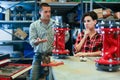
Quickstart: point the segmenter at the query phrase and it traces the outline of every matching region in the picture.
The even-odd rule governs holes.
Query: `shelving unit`
[[[6,50],[5,52],[9,52],[11,58],[24,58],[22,57],[27,58],[32,58],[32,56],[28,55],[31,51],[32,52],[31,55],[33,55],[33,52],[31,46],[30,47],[28,37],[27,35],[26,39],[23,40],[19,38],[14,35],[16,31],[17,28],[19,28],[24,31],[29,35],[28,28],[29,30],[29,25],[34,21],[11,21],[13,20],[9,21],[2,21],[4,20],[0,21],[0,30],[4,32],[8,35],[11,35],[11,40],[7,40],[5,36],[1,36],[3,37],[3,40],[0,39],[0,44],[1,42],[0,46],[4,47],[8,47],[11,46],[11,49],[8,49],[8,51]],[[11,32],[10,33],[5,30],[11,30]],[[25,54],[26,51],[29,51],[28,54]],[[2,34],[1,32],[0,34]],[[26,45],[28,46],[25,46]],[[26,56],[27,55],[29,56]]]
[[[36,8],[38,10],[38,5],[37,5],[37,7],[35,5],[38,4],[39,2],[36,3],[34,1],[25,1],[25,2],[23,2],[21,1],[21,2],[4,2],[4,1],[2,1],[0,2],[2,5],[0,6],[5,7],[5,9],[7,10],[7,9],[10,9],[12,11],[14,10],[15,6],[22,6],[24,8],[24,10],[28,11],[30,15],[30,11],[33,11],[33,10],[35,11]],[[3,44],[0,45],[3,45],[4,44],[4,45],[8,45],[9,44],[9,45],[13,45],[14,50],[16,51],[16,50],[19,51],[20,50],[23,54],[24,55],[25,52],[28,51],[27,53],[31,53],[32,52],[32,49],[30,48],[31,49],[31,51],[28,51],[29,49],[28,50],[24,51],[25,48],[28,48],[28,46],[30,47],[30,45],[28,44],[28,39],[27,40],[19,40],[19,39],[14,38],[14,35],[12,35],[12,40],[1,40],[0,42],[2,42]],[[12,31],[13,33],[12,34],[14,34],[14,32],[17,28],[21,28],[23,30],[24,27],[26,27],[29,28],[30,23],[34,22],[32,20],[25,20],[23,21],[23,20],[16,20],[16,21],[15,20],[6,21],[2,20],[0,21],[0,27],[3,29],[4,29],[4,25],[8,25],[9,26],[9,29],[12,29],[13,31]],[[79,3],[76,3],[76,2],[66,2],[66,3],[59,3],[59,2],[48,3],[52,6],[52,14],[54,12],[54,10],[58,10],[58,13],[60,15],[62,14],[63,17],[64,14],[67,14],[70,10],[73,9],[75,6],[77,6]],[[17,49],[17,47],[20,47],[20,49]],[[7,5],[7,7],[4,6]],[[26,54],[26,55],[29,55],[29,54]],[[30,34],[28,33],[28,35]],[[26,57],[26,56],[23,56]],[[65,9],[65,8],[67,8]],[[13,16],[13,14],[12,15]],[[28,45],[26,46],[26,45]],[[34,54],[32,53],[32,54]],[[37,13],[37,12],[36,12]],[[29,57],[28,58],[29,58]]]
[[[71,51],[71,56],[72,54],[72,48],[75,41],[72,39],[75,38],[74,32],[76,31],[74,30],[80,30],[80,23],[79,23],[75,21],[73,23],[69,23],[67,18],[68,13],[72,12],[76,12],[81,5],[81,3],[79,2],[67,2],[63,3],[57,2],[50,2],[52,3],[48,3],[52,6],[52,15],[56,9],[57,11],[57,15],[62,16],[63,18],[63,22],[70,24],[70,29],[71,27],[70,33],[70,37],[71,35],[69,42],[66,44],[70,51]],[[34,1],[20,1],[22,2],[18,1],[13,2],[11,1],[0,1],[0,5],[6,9],[2,12],[5,13],[5,10],[10,9],[12,12],[13,13],[15,6],[22,6],[26,12],[28,12],[29,15],[33,16],[32,13],[32,11],[36,11],[35,13],[38,18],[39,18],[38,12],[37,11],[39,10],[38,5],[39,1],[37,1],[37,3]],[[28,30],[30,23],[31,23],[35,20],[28,19],[24,20],[12,20],[13,18],[9,18],[11,19],[9,21],[1,20],[0,21],[0,29],[5,29],[4,26],[4,25],[8,25],[9,27],[10,28],[6,27],[9,29],[12,29],[12,35],[14,32],[17,28],[21,28],[23,31],[25,27],[27,29],[26,31],[28,32],[26,32],[29,36]],[[32,52],[32,49],[29,44],[28,43],[28,39],[23,40],[17,39],[13,36],[12,36],[12,40],[0,40],[1,45],[5,44],[6,45],[11,45],[15,46],[14,50],[20,50],[23,52],[21,53],[26,53],[26,52],[24,52],[24,49],[27,48],[26,50],[27,50],[31,49]],[[101,8],[99,7],[106,8],[111,8],[113,11],[117,9],[120,11],[119,4],[120,6],[120,2],[95,2],[97,3],[93,3],[93,8]],[[83,1],[83,12],[88,12],[90,9],[90,1]],[[81,17],[79,13],[76,14],[80,16],[78,17]],[[11,14],[12,16],[13,17],[14,14]],[[19,49],[16,48],[19,47],[21,48]],[[19,45],[19,46],[15,47],[17,46],[15,45]],[[27,54],[28,53],[29,53],[28,51]],[[28,48],[29,47],[31,48]]]
[[[92,7],[93,5],[93,9],[99,8],[103,8],[104,9],[109,8],[113,10],[114,11],[120,11],[119,4],[120,6],[120,2],[107,2],[103,1],[103,2],[94,1]],[[90,10],[90,1],[86,1],[84,2],[85,12],[86,12]]]

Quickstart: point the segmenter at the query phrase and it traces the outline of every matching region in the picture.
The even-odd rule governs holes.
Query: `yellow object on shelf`
[[[23,31],[19,28],[18,27],[14,35],[19,38],[23,40],[27,37],[27,33]]]

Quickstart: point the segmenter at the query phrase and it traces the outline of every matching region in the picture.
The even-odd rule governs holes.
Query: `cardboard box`
[[[19,28],[17,28],[16,32],[14,34],[15,36],[23,40],[27,37],[27,33],[23,31]]]
[[[98,17],[99,18],[103,18],[103,12],[102,8],[100,8],[92,10],[95,11],[97,13]]]

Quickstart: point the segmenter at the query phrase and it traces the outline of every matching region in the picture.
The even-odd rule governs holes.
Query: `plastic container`
[[[5,14],[1,13],[0,14],[0,20],[5,20]]]

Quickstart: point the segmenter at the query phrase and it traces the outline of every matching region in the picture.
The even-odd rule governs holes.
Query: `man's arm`
[[[29,41],[32,47],[36,46],[34,44],[35,40],[36,42],[37,36],[37,31],[35,30],[35,26],[33,22],[31,25],[30,23],[29,34]]]
[[[29,39],[30,43],[32,46],[32,47],[36,46],[40,43],[46,42],[48,40],[44,39],[40,39],[37,35],[38,35],[35,27],[33,23],[30,25],[29,32]]]

